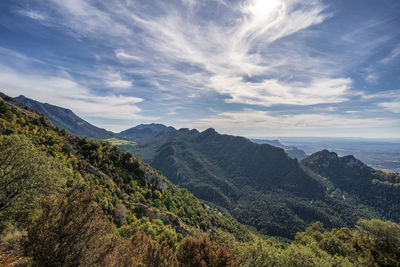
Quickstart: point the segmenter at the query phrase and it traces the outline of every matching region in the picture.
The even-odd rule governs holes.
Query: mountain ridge
[[[219,134],[212,127],[200,132],[195,129],[182,128],[178,129],[159,124],[142,124],[123,131],[126,135],[121,137],[138,141],[137,145],[123,147],[161,171],[173,182],[187,188],[199,198],[221,207],[241,222],[254,227],[262,233],[292,238],[296,232],[303,230],[310,223],[318,219],[330,228],[354,225],[358,218],[369,218],[387,216],[391,212],[395,214],[400,213],[396,207],[388,213],[383,207],[359,198],[357,192],[350,191],[339,182],[337,177],[325,177],[323,170],[309,164],[310,160],[305,159],[301,162],[288,156],[283,149],[266,144],[257,144],[244,137]],[[351,168],[360,164],[354,157],[349,156],[344,158]],[[315,155],[331,155],[332,159],[338,156],[322,150],[320,154],[312,155],[306,159],[319,158]],[[344,168],[344,164],[337,165],[337,169]],[[378,174],[376,181],[385,183],[379,179]],[[326,161],[330,158],[320,157]]]
[[[282,149],[266,144],[256,144],[243,137],[220,134],[210,127],[202,132],[185,129],[180,129],[172,136],[159,136],[154,138],[149,142],[131,148],[133,153],[161,171],[175,183],[187,188],[199,198],[224,207],[237,219],[241,222],[254,227],[263,233],[288,237],[293,237],[292,233],[306,226],[310,221],[319,220],[329,227],[337,227],[353,225],[358,218],[363,217],[368,218],[380,216],[373,206],[368,206],[351,195],[347,195],[347,199],[343,199],[342,192],[332,196],[331,191],[340,190],[319,174],[309,169],[295,159],[290,158]],[[275,222],[282,221],[291,226],[282,227],[282,223]]]
[[[89,123],[78,116],[71,110],[50,104],[37,101],[26,97],[21,95],[15,98],[15,99],[21,102],[40,113],[46,116],[54,125],[66,130],[72,134],[82,137],[86,136],[97,140],[102,139],[110,138],[115,136],[115,134],[102,128],[97,127]]]

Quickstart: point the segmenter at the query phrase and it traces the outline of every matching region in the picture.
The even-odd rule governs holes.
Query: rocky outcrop
[[[149,184],[161,191],[167,188],[168,186],[167,182],[165,180],[162,176],[157,174],[146,168],[140,165],[139,170],[144,173],[143,174],[144,180]]]

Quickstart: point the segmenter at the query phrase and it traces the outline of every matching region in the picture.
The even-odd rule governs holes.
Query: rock
[[[165,181],[163,177],[157,174],[142,166],[140,166],[139,169],[142,173],[143,171],[143,176],[145,180],[148,184],[150,184],[159,190],[161,190],[161,191],[167,188],[168,186],[167,182]]]

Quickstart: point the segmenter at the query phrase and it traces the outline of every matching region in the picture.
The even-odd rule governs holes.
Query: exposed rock
[[[154,173],[148,169],[143,167],[144,166],[140,166],[139,169],[139,170],[143,172],[143,176],[145,180],[148,184],[153,184],[151,185],[162,191],[163,190],[167,188],[168,186],[167,182],[165,181],[163,177],[155,173]]]

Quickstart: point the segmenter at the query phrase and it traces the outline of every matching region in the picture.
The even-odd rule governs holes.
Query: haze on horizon
[[[55,0],[2,0],[0,6],[0,91],[12,96],[24,95],[30,98],[70,109],[91,123],[113,131],[119,131],[141,123],[157,122],[176,127],[187,127],[201,130],[211,127],[222,133],[256,137],[281,136],[356,137],[373,138],[400,138],[400,2],[395,0],[306,1],[294,0],[208,0],[204,1],[188,0],[161,1],[145,0],[112,0],[108,1],[80,0],[59,1]]]

